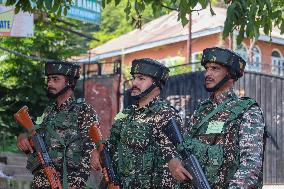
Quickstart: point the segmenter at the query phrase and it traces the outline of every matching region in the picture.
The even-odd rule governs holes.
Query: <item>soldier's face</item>
[[[61,75],[49,75],[47,78],[47,87],[48,93],[52,94],[56,94],[60,91],[66,86],[67,82],[67,80],[65,76]]]
[[[227,67],[223,66],[219,64],[213,63],[207,63],[205,66],[205,84],[206,88],[212,88],[217,84],[229,73]]]
[[[132,89],[131,96],[136,96],[140,94],[150,87],[152,85],[153,81],[154,80],[150,77],[145,75],[139,74],[134,74],[132,80]]]

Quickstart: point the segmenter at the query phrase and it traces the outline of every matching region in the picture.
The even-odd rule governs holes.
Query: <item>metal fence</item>
[[[265,155],[264,172],[264,182],[267,184],[284,184],[284,138],[284,78],[282,77],[275,76],[252,72],[247,72],[236,84],[236,88],[240,95],[248,96],[254,98],[260,105],[264,113],[266,125],[270,136],[267,140]]]

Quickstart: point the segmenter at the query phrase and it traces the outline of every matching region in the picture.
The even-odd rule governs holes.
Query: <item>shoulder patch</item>
[[[43,121],[47,114],[45,111],[41,116],[36,118],[35,124],[39,125],[43,123]]]
[[[128,115],[129,114],[124,114],[123,112],[119,112],[115,117],[114,120],[117,120],[115,121],[126,118]]]

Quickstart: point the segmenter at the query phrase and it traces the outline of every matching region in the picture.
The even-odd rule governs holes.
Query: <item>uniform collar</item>
[[[137,104],[136,105],[132,105],[132,108],[136,111],[145,110],[143,109],[148,109],[153,106],[156,102],[161,100],[160,96],[159,95],[157,96],[150,101],[146,106],[142,107],[139,108]]]
[[[57,106],[56,102],[54,102],[54,106],[56,110],[60,110],[64,109],[64,108],[69,106],[69,105],[75,101],[75,99],[74,95],[72,95],[66,99],[59,107]]]
[[[212,94],[210,97],[210,101],[214,104],[218,104],[217,105],[223,102],[227,99],[229,98],[233,98],[237,97],[232,87],[231,89],[227,91],[220,94],[221,95],[217,97],[219,98],[214,98]]]

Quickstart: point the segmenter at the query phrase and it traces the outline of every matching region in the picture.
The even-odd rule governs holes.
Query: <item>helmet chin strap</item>
[[[57,93],[54,94],[47,91],[47,97],[52,99],[56,99],[57,97],[62,95],[63,94],[69,89],[72,87],[68,84],[68,85],[65,86],[62,90]]]
[[[134,96],[131,96],[136,100],[138,100],[144,97],[150,93],[155,87],[159,86],[156,81],[154,81],[151,86],[144,91],[138,95]]]
[[[72,85],[74,85],[74,78],[69,76],[68,78],[68,82],[67,84],[62,90],[55,94],[51,93],[47,91],[46,93],[48,98],[55,99],[59,96],[60,96],[65,93],[68,89],[72,88]]]
[[[205,84],[204,85],[207,92],[215,92],[216,91],[221,87],[230,79],[232,78],[227,74],[222,80],[213,87],[211,88],[207,88]]]

